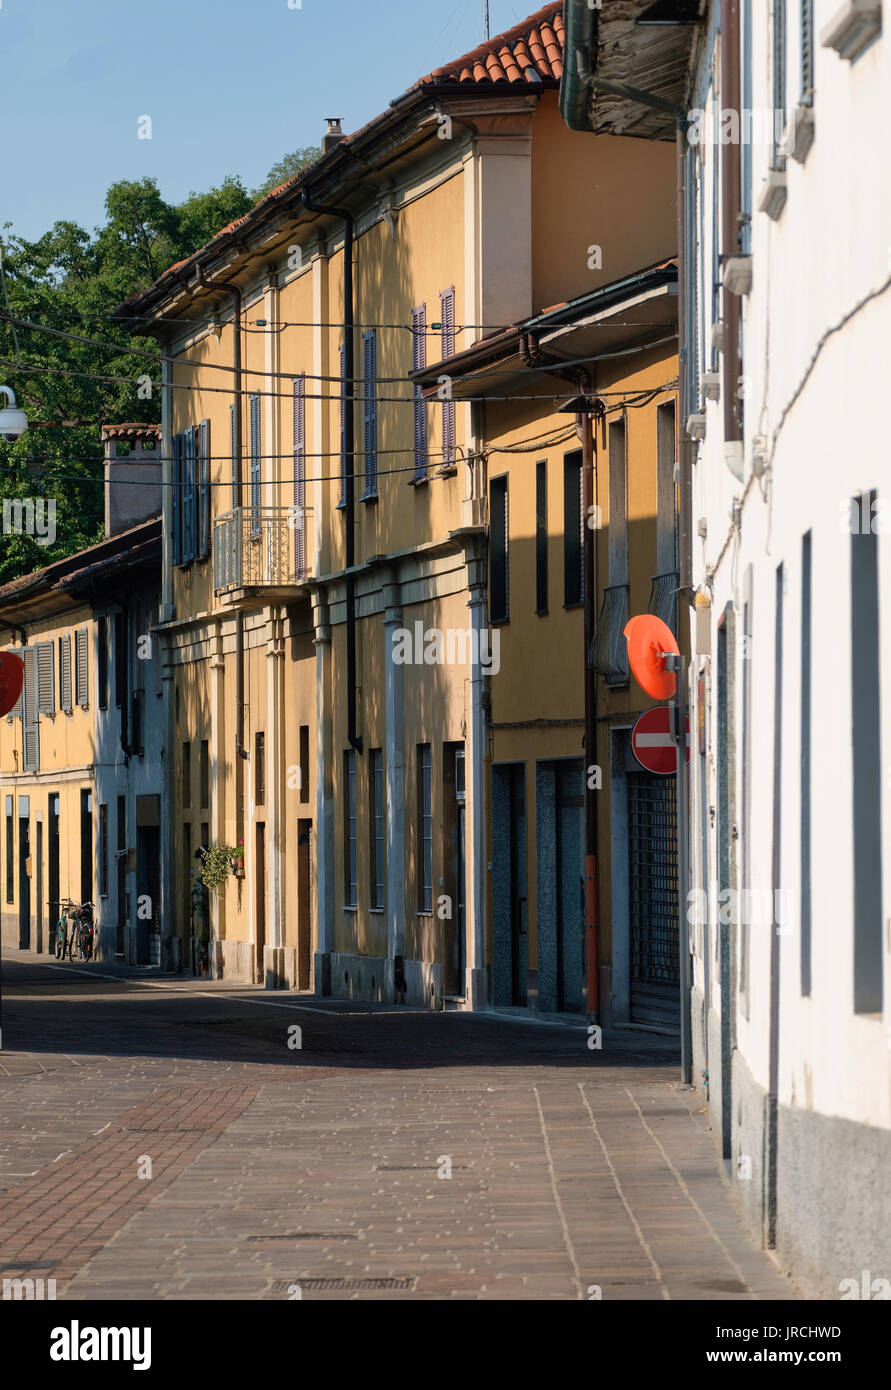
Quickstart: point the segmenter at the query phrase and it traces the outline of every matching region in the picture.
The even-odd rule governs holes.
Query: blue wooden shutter
[[[171,529],[172,553],[173,565],[178,566],[182,561],[182,436],[178,434],[173,437]]]
[[[22,723],[23,745],[23,770],[28,771],[36,771],[39,767],[38,691],[37,664],[37,650],[33,647],[26,647],[23,652],[25,668],[23,691],[23,718]]]
[[[78,629],[75,633],[75,681],[76,701],[79,707],[87,708],[89,704],[89,679],[88,633],[87,629]]]
[[[377,341],[375,331],[369,331],[363,336],[364,418],[365,489],[363,499],[377,496]]]
[[[340,391],[341,407],[340,412],[341,458],[341,480],[339,506],[346,506],[347,471],[353,462],[346,457],[347,391],[347,361],[346,344],[340,344]]]
[[[199,428],[199,558],[205,559],[210,555],[211,505],[211,466],[210,443],[210,420],[203,420]]]
[[[306,378],[304,373],[293,380],[293,448],[295,527],[295,570],[298,578],[304,577],[306,570],[305,463],[305,398]]]
[[[250,400],[250,440],[251,462],[251,496],[252,518],[251,535],[259,534],[261,523],[260,511],[262,500],[261,475],[261,440],[260,417],[260,395],[251,395]]]
[[[37,701],[37,715],[54,715],[56,711],[55,694],[55,673],[54,666],[55,644],[51,640],[38,643],[36,647]]]
[[[185,565],[194,560],[196,552],[196,489],[195,484],[196,444],[194,427],[190,427],[185,433],[183,439],[183,483],[182,506],[183,537],[182,546],[182,560]]]
[[[427,412],[422,387],[416,384],[414,390],[414,437],[415,469],[412,482],[423,481],[427,476]],[[412,364],[414,372],[426,368],[426,305],[422,305],[412,310]]]
[[[71,642],[70,633],[59,638],[59,689],[60,709],[69,712],[72,708],[72,665]]]
[[[455,291],[453,287],[441,292],[441,354],[443,362],[453,356],[455,351]],[[454,466],[456,455],[456,412],[454,400],[443,401],[442,424],[442,468],[449,469]]]

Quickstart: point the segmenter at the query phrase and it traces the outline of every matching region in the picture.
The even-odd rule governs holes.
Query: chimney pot
[[[326,118],[327,122],[327,130],[322,143],[323,153],[327,153],[331,149],[342,141],[345,137],[342,128],[342,118]]]

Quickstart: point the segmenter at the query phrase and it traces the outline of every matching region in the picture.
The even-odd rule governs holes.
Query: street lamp
[[[0,436],[8,443],[15,443],[28,428],[28,421],[24,412],[18,408],[13,390],[5,386],[0,386],[0,393],[6,396],[7,404],[0,412]]]

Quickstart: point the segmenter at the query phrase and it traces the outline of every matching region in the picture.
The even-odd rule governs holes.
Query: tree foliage
[[[127,326],[110,322],[111,313],[133,295],[149,287],[170,265],[191,255],[226,226],[245,214],[260,197],[317,158],[319,150],[302,149],[275,164],[261,189],[249,194],[239,179],[227,177],[221,185],[172,205],[164,200],[154,178],[117,182],[109,188],[105,201],[106,222],[91,234],[72,221],[59,221],[35,242],[16,235],[9,223],[3,228],[0,309],[0,383],[11,387],[32,424],[14,446],[0,440],[1,498],[56,498],[56,538],[52,545],[39,544],[40,536],[0,534],[0,585],[101,540],[104,511],[101,424],[126,421],[157,423],[160,419],[160,361],[151,339],[131,336]],[[11,318],[74,335],[68,339],[11,322]],[[103,346],[77,341],[77,336],[102,340]]]
[[[258,201],[279,186],[294,177],[320,158],[321,150],[317,147],[304,147],[284,157],[271,167],[264,182],[251,196]]]

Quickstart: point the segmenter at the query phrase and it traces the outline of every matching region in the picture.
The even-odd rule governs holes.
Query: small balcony
[[[656,575],[652,577],[650,598],[648,608],[648,612],[659,617],[671,630],[676,638],[678,634],[678,598],[679,576],[678,571]]]
[[[605,679],[607,685],[626,685],[629,680],[626,641],[624,637],[624,628],[628,620],[628,603],[629,587],[626,583],[607,587],[603,591],[603,601],[594,635],[588,655],[588,665]]]
[[[313,533],[311,509],[294,505],[290,507],[246,507],[238,508],[215,518],[213,549],[214,587],[216,593],[232,600],[259,590],[270,598],[288,598],[311,578]]]

